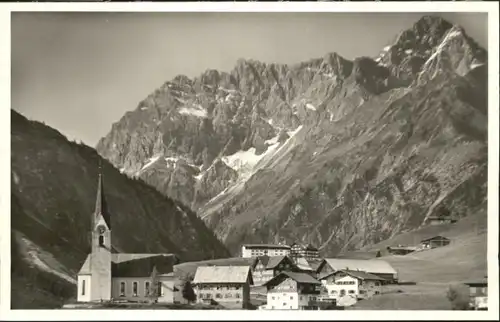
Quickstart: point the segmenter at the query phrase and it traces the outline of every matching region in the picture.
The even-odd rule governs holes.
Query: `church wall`
[[[77,301],[80,302],[89,302],[91,299],[91,275],[80,275],[78,276],[77,297]]]
[[[150,277],[114,277],[112,280],[112,298],[115,300],[143,301],[147,301],[151,299],[147,296],[146,287],[146,282],[150,282]],[[174,294],[174,288],[175,280],[169,278],[168,280],[159,276],[159,281],[161,284],[161,294],[158,298],[158,302],[169,303],[174,303],[174,298],[177,299],[183,295]],[[134,293],[134,282],[137,282],[137,293]],[[123,293],[121,283],[125,283],[125,288]],[[181,293],[180,289],[175,293]],[[151,284],[149,289],[152,289]]]

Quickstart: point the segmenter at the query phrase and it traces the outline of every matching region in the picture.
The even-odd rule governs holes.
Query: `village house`
[[[431,238],[425,239],[420,242],[421,248],[426,249],[431,249],[439,247],[442,247],[447,245],[450,244],[450,239],[447,238],[442,236],[436,236]]]
[[[245,309],[249,308],[250,300],[250,285],[253,285],[253,278],[250,270],[250,266],[199,266],[196,271],[194,279],[192,283],[195,287],[194,289],[199,303],[204,303],[208,304],[217,303],[229,309]]]
[[[416,251],[418,248],[414,246],[403,246],[400,245],[396,246],[388,246],[387,249],[388,253],[394,255],[405,255]]]
[[[383,284],[396,283],[398,279],[398,273],[388,262],[377,259],[351,259],[329,258],[325,258],[318,267],[316,272],[317,276],[325,276],[331,273],[342,270],[361,271],[372,274],[384,279]]]
[[[293,259],[298,258],[304,258],[307,260],[311,260],[318,259],[319,257],[319,250],[315,247],[310,244],[306,245],[305,246],[298,243],[295,243],[291,245],[290,251],[290,255]]]
[[[77,275],[77,302],[98,302],[116,300],[139,302],[152,300],[171,303],[183,300],[179,288],[179,282],[169,273],[173,273],[173,266],[179,261],[174,254],[146,254],[118,253],[112,245],[112,235],[111,216],[108,210],[103,185],[102,177],[99,173],[95,211],[92,215],[91,233],[91,252],[87,257]],[[151,276],[154,270],[157,274],[155,278]]]
[[[457,220],[454,218],[447,216],[431,216],[427,218],[427,223],[429,223],[431,225],[438,225],[455,223]]]
[[[290,254],[290,246],[286,245],[260,244],[246,244],[242,246],[241,253],[241,257],[248,258],[252,257],[265,256],[263,255],[270,256],[286,256]]]
[[[476,281],[472,282],[463,283],[469,287],[469,294],[470,298],[469,305],[471,309],[476,310],[488,310],[488,285],[487,281]]]
[[[337,305],[342,306],[349,306],[357,302],[358,299],[365,299],[370,298],[381,293],[381,284],[385,280],[375,275],[360,271],[341,270],[335,272],[329,273],[319,278],[321,282],[328,291],[328,296],[336,300]]]
[[[262,285],[283,271],[298,271],[298,268],[296,266],[288,256],[259,256],[254,263],[252,270],[253,280],[255,285]]]
[[[318,302],[318,297],[320,296],[321,284],[319,281],[307,274],[294,272],[282,272],[267,282],[265,285],[267,289],[267,304],[266,309],[271,310],[318,310],[320,306]]]

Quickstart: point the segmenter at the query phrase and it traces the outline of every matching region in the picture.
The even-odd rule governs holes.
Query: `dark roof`
[[[383,281],[387,280],[376,275],[368,273],[363,271],[343,270],[338,270],[340,271],[332,272],[328,273],[321,276],[317,279],[321,280],[325,278],[329,277],[333,275],[337,275],[339,273],[344,273],[355,278],[362,280],[376,280]]]
[[[294,280],[299,283],[316,284],[322,285],[321,284],[321,282],[314,278],[310,275],[305,273],[294,272],[290,272],[286,271],[282,272],[264,284],[265,285],[274,284],[282,280],[287,277],[288,277]]]
[[[156,266],[158,274],[164,274],[173,272],[173,266],[178,263],[178,258],[173,254],[158,254],[112,253],[111,263],[112,267],[112,277],[147,277],[151,275],[153,266]],[[82,275],[86,275],[91,274],[91,258],[97,254],[90,253],[87,257],[80,270],[77,274]]]
[[[275,248],[284,249],[290,249],[290,246],[286,245],[282,245],[266,244],[245,244],[244,247],[249,248],[266,248],[271,249]]]
[[[112,277],[149,277],[152,272],[154,266],[160,276],[161,275],[173,272],[173,267],[176,263],[176,257],[172,255],[163,255],[155,255],[148,257],[133,259],[127,261],[117,262],[114,261],[112,264]]]
[[[260,261],[264,267],[266,267],[270,258],[269,256],[265,255],[261,256],[259,256],[257,257],[255,263],[254,261],[254,265],[258,265],[256,264]]]
[[[310,244],[308,244],[305,248],[305,250],[316,251],[318,251],[318,248],[315,247]]]
[[[487,286],[488,284],[488,282],[486,281],[473,281],[469,282],[466,282],[463,284],[474,287],[479,286]]]
[[[267,257],[269,258],[266,267],[266,269],[272,269],[279,265],[287,256],[270,256],[272,257]],[[292,261],[290,260],[289,260],[290,262]]]
[[[439,235],[437,236],[436,236],[422,240],[420,241],[423,242],[434,240],[451,240],[447,238]]]
[[[102,216],[108,227],[108,229],[111,229],[111,221],[110,214],[108,209],[104,191],[103,182],[101,173],[99,173],[98,182],[97,192],[96,197],[96,202],[94,216],[96,217],[100,215],[102,215]]]

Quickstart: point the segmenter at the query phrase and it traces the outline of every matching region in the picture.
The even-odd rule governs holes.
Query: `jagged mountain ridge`
[[[11,110],[11,148],[12,184],[11,188],[12,210],[12,297],[13,308],[57,307],[64,300],[75,296],[76,287],[72,282],[90,250],[89,237],[91,217],[95,208],[99,161],[100,157],[95,150],[82,144],[70,142],[58,132],[38,122],[27,120],[23,115]],[[123,175],[108,162],[103,159],[102,168],[105,194],[113,225],[113,245],[118,251],[137,253],[175,253],[183,261],[226,257],[229,252],[197,215],[184,206],[163,195],[142,181],[128,178]]]
[[[375,58],[361,57],[350,61],[334,53],[296,65],[266,64],[251,60],[240,60],[230,74],[210,70],[191,82],[185,75],[177,77],[140,103],[136,111],[127,113],[98,144],[98,152],[130,174],[137,174],[164,193],[184,201],[196,209],[233,251],[243,241],[303,240],[318,244],[328,254],[380,241],[400,231],[421,225],[427,216],[439,210],[450,194],[459,194],[459,186],[471,181],[477,183],[473,200],[461,200],[459,215],[464,215],[483,202],[485,187],[487,107],[486,100],[487,52],[465,33],[463,29],[435,16],[425,16],[400,35]],[[442,170],[447,175],[429,173],[429,166],[440,164],[439,157],[448,158],[450,153],[460,155],[458,164]],[[400,188],[406,176],[419,183],[423,174],[434,184],[425,180],[414,187],[421,195]],[[374,199],[364,206],[380,210],[389,209],[388,214],[372,215],[372,211],[359,209],[358,203],[369,196]],[[171,155],[189,160],[165,167],[163,160]],[[181,101],[170,97],[183,87]],[[139,114],[152,108],[153,118]],[[154,155],[153,163],[138,171]],[[419,162],[415,161],[420,152],[426,155]],[[408,208],[397,216],[398,207]],[[395,184],[400,192],[390,191]],[[468,199],[465,191],[459,198]],[[456,181],[463,174],[463,182]],[[217,175],[212,174],[217,164]],[[155,120],[157,125],[149,126]]]

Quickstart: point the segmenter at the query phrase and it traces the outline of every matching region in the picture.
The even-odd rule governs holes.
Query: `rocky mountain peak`
[[[397,209],[390,215],[400,219],[398,228],[392,227],[392,221],[382,216],[376,216],[379,223],[367,223],[359,228],[368,236],[377,230],[382,235],[421,221],[421,213],[437,199],[436,178],[429,181],[421,180],[421,173],[434,170],[434,156],[440,162],[443,142],[457,142],[452,137],[468,131],[478,138],[483,138],[485,109],[482,88],[485,80],[482,63],[487,61],[487,54],[461,28],[435,16],[425,16],[400,34],[375,58],[364,56],[349,60],[334,52],[296,64],[265,63],[252,59],[239,59],[230,72],[207,70],[191,82],[183,77],[166,84],[175,84],[164,90],[155,90],[145,101],[147,105],[127,114],[99,144],[98,151],[120,168],[127,168],[131,174],[146,168],[139,176],[162,192],[189,205],[201,213],[228,243],[235,245],[245,242],[245,224],[265,213],[273,215],[251,226],[251,234],[260,233],[263,241],[268,239],[263,231],[286,234],[281,228],[286,222],[295,239],[311,236],[331,250],[350,238],[353,231],[342,231],[341,226],[356,216],[364,218],[364,208],[356,210],[369,190],[375,208],[381,201],[388,210],[394,200],[415,208],[415,213],[402,215]],[[416,206],[398,197],[401,192],[390,192],[396,189],[406,189],[411,197],[413,186],[422,194]],[[455,113],[474,116],[473,125],[463,124],[469,117],[451,119],[442,110],[447,106],[457,106]],[[189,160],[185,166],[170,166],[162,160],[169,155]],[[467,144],[464,161],[482,149],[482,142]],[[294,228],[304,225],[299,219],[289,218],[290,214],[318,226],[305,227],[299,232]],[[408,180],[391,175],[392,171],[407,172]],[[442,182],[451,179],[436,172]],[[359,236],[359,243],[365,243],[368,237]],[[242,220],[236,225],[232,220],[237,217]],[[460,177],[459,170],[449,172]],[[335,229],[349,235],[342,237]],[[318,201],[309,204],[309,197]],[[468,100],[464,96],[479,97]]]

